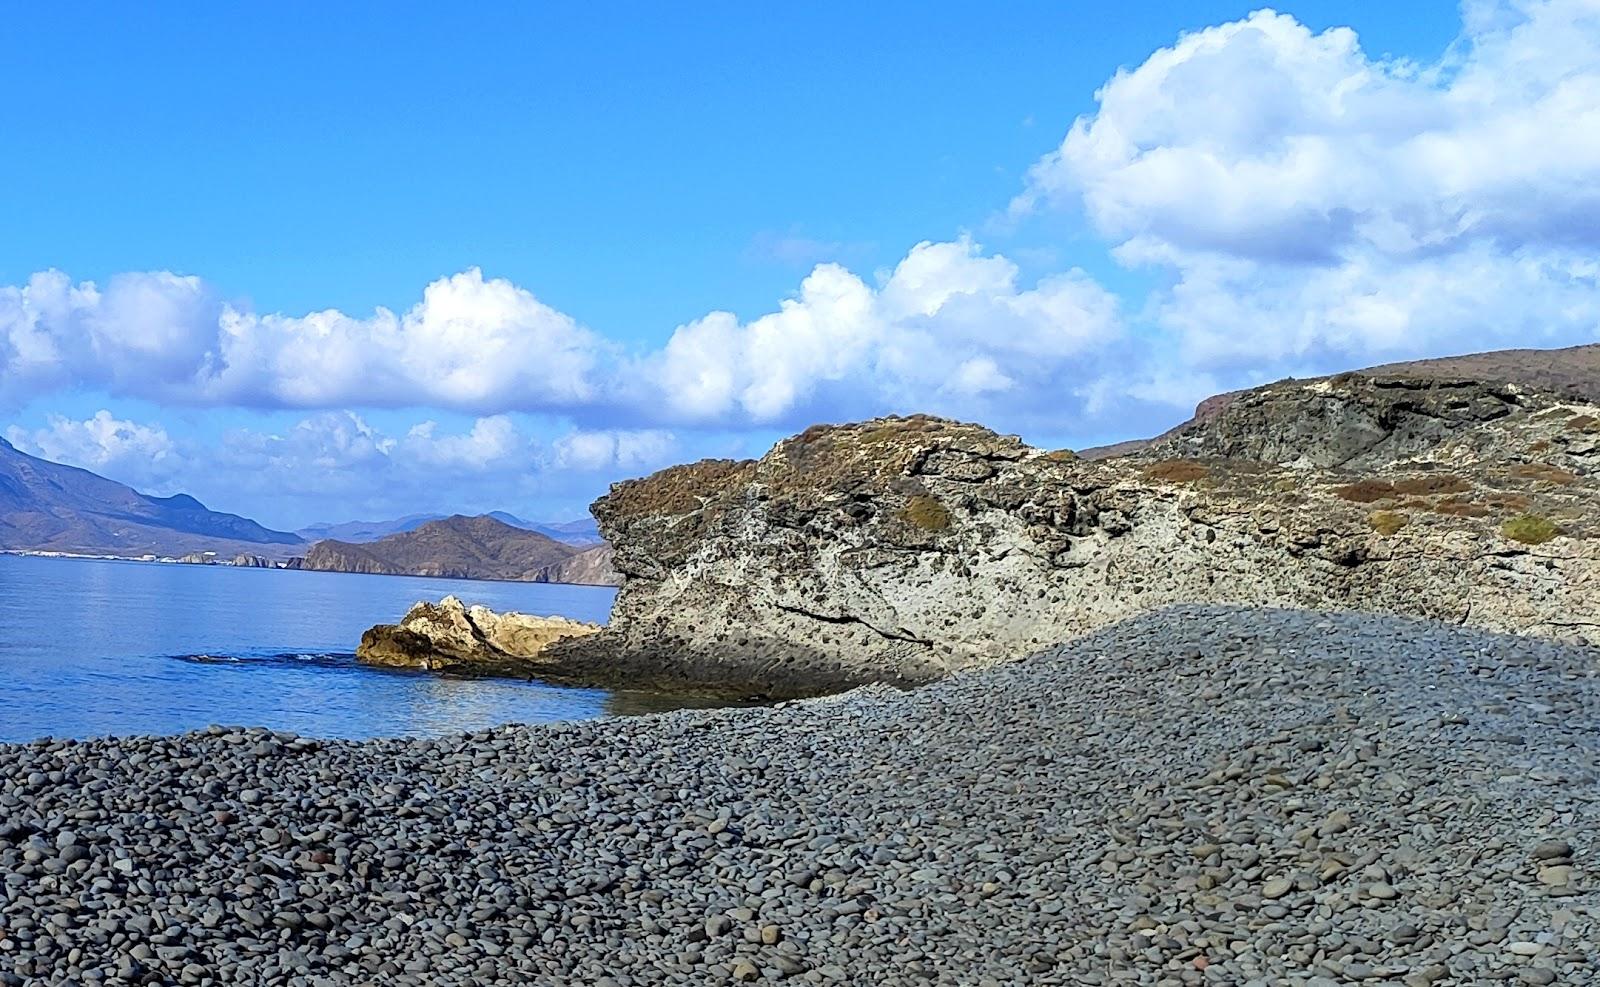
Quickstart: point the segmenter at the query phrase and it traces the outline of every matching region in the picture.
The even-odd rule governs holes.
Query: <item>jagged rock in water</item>
[[[757,461],[705,461],[617,485],[593,507],[624,581],[606,632],[552,648],[565,670],[588,679],[673,681],[790,695],[874,681],[912,683],[1007,660],[1165,603],[1214,602],[1385,611],[1600,643],[1600,504],[1594,472],[1600,461],[1600,407],[1501,384],[1343,377],[1252,391],[1140,456],[1097,462],[1041,451],[978,426],[916,416],[814,428],[780,443]]]
[[[357,659],[367,664],[427,669],[522,673],[541,664],[543,654],[557,641],[594,634],[601,628],[597,625],[554,616],[534,616],[512,612],[498,613],[481,606],[467,607],[455,596],[447,596],[437,604],[419,602],[408,611],[398,625],[377,625],[364,633],[357,651]]]

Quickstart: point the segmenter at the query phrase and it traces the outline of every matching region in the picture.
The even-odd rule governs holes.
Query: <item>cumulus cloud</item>
[[[610,344],[506,279],[489,279],[476,268],[429,284],[418,303],[400,315],[382,308],[363,319],[331,309],[302,316],[258,315],[219,300],[201,279],[162,272],[118,275],[102,289],[92,283],[76,284],[57,270],[34,275],[26,285],[0,288],[0,396],[16,398],[57,387],[86,385],[113,393],[183,403],[303,408],[429,406],[468,410],[559,409],[582,405],[594,396],[596,366]]]
[[[1122,331],[1117,299],[1080,270],[1059,274],[1024,288],[1016,264],[964,238],[947,243],[921,242],[873,285],[839,265],[820,264],[776,311],[742,324],[732,313],[716,312],[678,328],[648,367],[648,375],[661,389],[666,411],[688,420],[742,420],[771,424],[826,413],[820,408],[860,405],[973,413],[985,395],[1054,383],[1086,357],[1117,339]]]
[[[220,501],[250,507],[271,500],[270,513],[286,511],[298,522],[431,511],[468,514],[501,510],[554,521],[583,514],[595,493],[609,483],[666,465],[678,444],[671,432],[589,431],[570,429],[552,438],[508,415],[487,416],[451,429],[429,420],[403,429],[383,430],[351,411],[316,413],[278,432],[245,427],[227,432],[217,447],[204,452],[223,467],[194,478]]]
[[[743,324],[728,312],[715,312],[677,329],[660,350],[630,356],[520,287],[473,270],[429,284],[420,302],[401,316],[383,309],[364,319],[331,310],[300,316],[256,315],[222,302],[199,280],[158,273],[114,278],[105,291],[54,272],[38,275],[25,287],[0,290],[1,399],[72,385],[169,402],[273,408],[439,407],[480,412],[547,411],[579,415],[597,423],[638,425],[656,422],[798,424],[842,406],[863,414],[887,410],[981,411],[983,399],[1052,377],[1121,332],[1117,300],[1079,270],[1055,275],[1025,287],[1013,262],[966,239],[917,245],[892,269],[869,281],[835,263],[819,264],[775,311]],[[502,426],[491,425],[453,453],[471,457],[505,436]]]
[[[36,273],[22,286],[0,286],[0,397],[81,384],[161,396],[184,395],[193,386],[196,373],[212,359],[213,341],[221,306],[202,280],[164,272],[119,274],[108,280],[103,289],[91,283],[75,284],[61,271]]]
[[[555,465],[559,468],[586,471],[617,469],[624,471],[651,469],[669,464],[677,446],[676,437],[670,432],[659,430],[611,430],[589,431],[578,430],[557,439],[553,445]]]
[[[1171,424],[1174,409],[1210,392],[1288,373],[1319,373],[1393,359],[1521,345],[1561,345],[1600,337],[1600,26],[1600,0],[1468,0],[1460,39],[1436,60],[1374,58],[1347,27],[1319,32],[1270,9],[1186,35],[1108,81],[1055,149],[1036,163],[1009,212],[1020,221],[1047,210],[1081,214],[1117,263],[1156,272],[1148,296],[1124,299],[1035,246],[1028,264],[1055,272],[1026,279],[1016,262],[965,237],[919,243],[886,270],[857,272],[827,257],[768,312],[747,318],[719,310],[676,327],[657,344],[625,349],[542,302],[526,288],[472,270],[437,280],[404,312],[256,314],[195,278],[160,272],[117,276],[99,287],[50,271],[0,291],[0,402],[76,386],[170,403],[321,411],[287,434],[240,441],[301,459],[313,448],[466,473],[531,456],[568,468],[626,468],[668,454],[656,426],[764,430],[891,412],[931,411],[1055,435],[1128,433]],[[441,408],[482,416],[469,431],[445,435],[427,421],[403,435],[381,435],[334,409]],[[508,414],[551,412],[584,430],[533,451]],[[794,236],[756,238],[764,253],[806,264],[838,246]]]
[[[543,444],[505,414],[476,419],[465,431],[447,431],[431,420],[418,423],[398,434],[390,434],[368,423],[362,416],[349,410],[314,414],[283,430],[271,431],[247,427],[228,430],[215,453],[232,469],[277,477],[299,490],[355,489],[365,485],[452,483],[465,477],[528,477],[548,467],[549,455]]]
[[[9,427],[3,434],[20,451],[56,462],[82,467],[153,494],[191,493],[216,508],[243,512],[280,525],[429,511],[454,512],[509,511],[556,521],[581,515],[595,492],[614,480],[643,474],[670,463],[679,452],[678,436],[663,430],[561,430],[552,436],[537,422],[496,414],[449,427],[430,420],[395,428],[380,427],[352,411],[318,412],[278,427],[256,424],[228,429],[215,439],[175,436],[163,424],[122,419],[103,409],[83,421],[54,415],[38,428]]]
[[[439,435],[437,423],[429,420],[412,427],[403,441],[392,448],[419,465],[436,468],[479,471],[527,461],[534,447],[533,443],[519,431],[510,418],[504,415],[477,419],[468,433],[460,435]]]
[[[100,410],[86,420],[75,420],[57,415],[49,416],[44,427],[33,430],[11,425],[5,432],[6,439],[18,450],[49,460],[121,477],[143,489],[158,493],[167,493],[185,464],[182,447],[159,425],[147,425],[116,418],[108,410]]]
[[[1099,110],[1076,121],[1059,148],[1037,163],[1011,212],[1020,215],[1048,208],[1081,209],[1123,262],[1172,270],[1175,286],[1152,299],[1157,324],[1177,337],[1173,354],[1191,365],[1349,364],[1362,358],[1587,341],[1600,336],[1600,301],[1592,258],[1600,240],[1600,10],[1595,0],[1468,2],[1463,36],[1444,58],[1431,63],[1373,59],[1349,28],[1315,33],[1288,15],[1267,11],[1191,34],[1109,81],[1098,94]]]

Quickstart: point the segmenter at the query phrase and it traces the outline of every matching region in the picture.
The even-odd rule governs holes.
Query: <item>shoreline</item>
[[[901,693],[883,686],[775,705],[488,730],[428,740],[320,741],[234,728],[163,737],[0,745],[0,872],[10,874],[0,906],[0,967],[26,979],[83,979],[86,972],[184,982],[259,982],[298,975],[334,983],[907,983],[1313,983],[1354,981],[1567,983],[1598,975],[1600,786],[1600,651],[1376,614],[1183,605],[1134,618],[1020,660]]]
[[[49,559],[68,559],[86,561],[110,561],[159,565],[171,565],[285,572],[302,572],[391,578],[438,579],[467,582],[490,582],[495,583],[568,586],[617,590],[618,586],[598,583],[574,583],[533,580],[398,573],[374,573],[339,570],[295,568],[280,564],[267,566],[249,565],[236,565],[232,561],[220,560],[204,562],[186,561],[177,557],[98,555],[47,550],[0,549],[0,556],[10,556]]]

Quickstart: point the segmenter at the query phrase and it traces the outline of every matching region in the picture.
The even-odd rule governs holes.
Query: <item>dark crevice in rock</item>
[[[899,641],[932,647],[933,641],[916,636],[902,630],[898,632],[883,630],[865,619],[849,615],[830,614],[776,602],[775,606],[782,611],[836,625],[858,625],[887,640]]]

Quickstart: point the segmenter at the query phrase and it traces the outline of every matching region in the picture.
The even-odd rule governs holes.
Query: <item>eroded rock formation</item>
[[[1288,382],[1253,391],[1135,457],[1096,462],[1040,450],[977,426],[917,416],[811,429],[752,461],[706,461],[617,485],[593,507],[625,581],[606,632],[551,648],[555,660],[578,677],[711,683],[782,696],[872,681],[912,683],[1006,660],[1161,604],[1204,601],[1382,611],[1600,643],[1600,504],[1594,474],[1600,459],[1600,407],[1502,384],[1345,376],[1305,383]]]
[[[414,605],[397,625],[377,625],[364,633],[357,652],[358,660],[370,664],[394,667],[481,672],[526,672],[538,666],[552,643],[597,633],[600,626],[559,617],[532,616],[513,612],[497,613],[481,606],[467,607],[455,596],[446,596],[439,604],[424,602]]]

